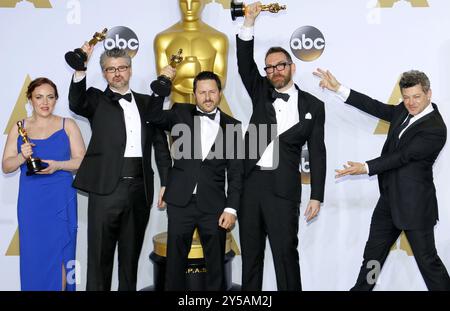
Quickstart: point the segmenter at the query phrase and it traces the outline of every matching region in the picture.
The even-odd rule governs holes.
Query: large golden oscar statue
[[[171,102],[188,103],[194,103],[193,94],[193,80],[198,73],[205,70],[212,71],[220,77],[223,89],[225,87],[227,70],[228,40],[227,36],[203,22],[201,19],[201,14],[207,1],[203,0],[179,0],[182,20],[161,32],[154,38],[154,47],[156,60],[157,72],[169,63],[171,56],[176,54],[179,49],[183,49],[183,61],[177,65],[177,74],[174,80],[172,89]],[[221,110],[231,115],[231,111],[223,95],[220,105]]]
[[[199,72],[207,70],[212,71],[220,77],[223,89],[225,85],[227,70],[228,40],[227,36],[201,21],[201,14],[208,0],[179,0],[182,20],[156,35],[154,44],[157,72],[169,64],[171,59],[181,50],[183,58],[181,62],[176,64],[177,74],[172,83],[171,103],[189,103],[194,104],[193,87],[194,78]],[[197,230],[195,230],[191,248],[188,258],[188,266],[186,272],[186,285],[188,290],[203,290],[205,269],[203,261],[203,251]],[[154,266],[154,290],[163,290],[165,266],[164,268],[167,245],[167,232],[153,236],[154,250],[150,256]],[[226,240],[225,270],[227,289],[231,289],[231,262],[234,256],[240,254],[239,249],[232,235],[228,232]],[[233,115],[226,100],[223,95],[219,106],[226,114]]]

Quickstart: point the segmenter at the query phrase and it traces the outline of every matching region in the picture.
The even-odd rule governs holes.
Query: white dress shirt
[[[399,140],[403,134],[412,124],[420,119],[426,115],[434,111],[434,109],[430,102],[426,108],[421,112],[410,119],[409,123],[399,134],[399,138],[398,136]],[[336,94],[339,98],[345,102],[346,101],[350,95],[351,90],[347,87],[341,84],[341,85],[336,93]],[[368,174],[369,174],[369,168],[367,162],[365,162],[365,167]],[[402,124],[406,121],[406,117],[405,120],[400,124]]]
[[[283,99],[277,98],[272,104],[274,108],[276,116],[277,124],[277,137],[298,123],[299,123],[298,100],[298,91],[293,84],[287,91],[283,92],[289,94],[289,98],[286,103]],[[257,163],[258,166],[269,168],[273,167],[274,142],[272,141],[267,147],[264,151],[260,159]]]
[[[215,118],[213,120],[206,116],[199,116],[200,122],[201,149],[202,153],[202,160],[206,159],[217,137],[218,132],[220,127],[220,113],[217,108],[207,114],[215,114]],[[237,216],[237,213],[235,209],[228,207],[224,208],[224,212],[227,212]],[[197,190],[197,184],[194,189],[193,194],[196,194]],[[203,112],[196,106],[197,111]]]
[[[202,160],[205,160],[211,149],[217,137],[220,125],[220,114],[216,108],[207,114],[215,114],[215,118],[213,120],[206,116],[200,116],[201,142]],[[197,106],[196,110],[204,113]]]
[[[133,95],[130,90],[127,90],[123,95],[128,93],[132,94],[132,100],[133,101],[129,102],[123,98],[118,101],[123,110],[126,129],[126,145],[125,150],[124,157],[142,157],[141,127],[141,121],[139,111]],[[113,92],[116,91],[110,87]]]
[[[245,41],[249,41],[253,39],[254,33],[254,27],[247,27],[243,25],[242,25],[239,30],[238,36],[241,40]]]

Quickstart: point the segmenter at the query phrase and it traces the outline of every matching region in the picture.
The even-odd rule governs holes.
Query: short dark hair
[[[282,53],[285,55],[288,62],[291,63],[293,62],[292,59],[291,55],[283,48],[279,46],[275,46],[270,48],[269,49],[266,53],[265,57],[265,61],[270,54],[278,53]]]
[[[53,82],[49,79],[45,77],[41,77],[34,79],[28,86],[26,93],[27,99],[31,99],[32,95],[32,93],[36,88],[46,84],[50,85],[53,89],[54,90],[56,99],[59,97],[57,88],[54,82]]]
[[[411,71],[404,72],[401,77],[399,84],[401,90],[407,88],[413,87],[417,85],[421,86],[424,93],[427,93],[430,89],[430,83],[429,79],[426,75],[426,74],[420,71],[416,70],[409,70]]]
[[[216,83],[219,90],[220,92],[222,89],[221,82],[219,77],[218,76],[218,75],[213,72],[209,71],[202,71],[194,78],[193,87],[193,92],[195,93],[198,81],[207,80],[215,80]]]
[[[101,54],[100,59],[100,65],[102,70],[106,69],[105,68],[106,59],[111,58],[125,58],[129,67],[131,67],[131,58],[128,53],[127,50],[115,47],[110,50],[106,50]]]

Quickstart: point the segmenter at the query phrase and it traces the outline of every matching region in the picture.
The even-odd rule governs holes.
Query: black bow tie
[[[133,101],[132,100],[132,96],[131,93],[128,93],[123,95],[119,93],[113,92],[112,100],[117,101],[121,100],[119,99],[124,99],[129,102]]]
[[[216,115],[217,111],[213,113],[205,113],[196,109],[196,115],[199,116],[205,116],[212,120],[214,120]]]
[[[289,100],[290,96],[290,95],[286,93],[282,93],[278,92],[274,89],[272,91],[272,98],[276,100],[278,98],[279,98],[285,101],[286,103]]]

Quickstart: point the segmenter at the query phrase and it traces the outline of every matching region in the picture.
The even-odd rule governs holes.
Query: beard
[[[210,112],[214,110],[218,105],[220,103],[210,100],[206,100],[208,101],[203,101],[201,105],[199,105],[200,110],[201,110],[205,112]]]
[[[122,77],[120,80],[121,81],[114,81],[114,79],[112,79],[109,81],[109,85],[113,87],[114,89],[119,90],[124,88],[128,88],[128,85],[129,81],[128,81]]]
[[[277,89],[280,89],[288,85],[292,78],[292,77],[290,70],[286,75],[276,74],[273,75],[269,80],[272,86]],[[278,79],[281,77],[283,79]]]

